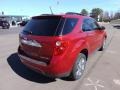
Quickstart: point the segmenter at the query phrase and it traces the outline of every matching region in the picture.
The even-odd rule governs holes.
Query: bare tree
[[[112,12],[110,12],[110,19],[113,20],[114,18],[114,13]]]
[[[108,22],[110,22],[110,18],[109,13],[110,12],[106,11],[103,13],[103,21]]]

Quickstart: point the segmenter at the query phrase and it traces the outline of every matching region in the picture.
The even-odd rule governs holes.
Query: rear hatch
[[[78,19],[76,18],[64,18],[61,16],[36,16],[38,17],[33,17],[27,24],[24,29],[20,34],[20,46],[22,54],[23,54],[31,58],[38,60],[48,61],[49,62],[53,55],[53,54],[56,55],[61,54],[65,51],[68,46],[68,40],[66,41],[63,40],[63,36],[62,38],[60,37],[59,36],[67,34],[72,32],[78,21]]]
[[[28,23],[25,27],[23,31],[20,34],[20,46],[22,51],[22,55],[23,54],[34,59],[39,60],[49,61],[51,58],[53,54],[55,45],[56,38],[55,37],[60,34],[59,33],[60,28],[62,28],[60,24],[61,18],[61,16],[40,16],[36,17],[33,17]]]

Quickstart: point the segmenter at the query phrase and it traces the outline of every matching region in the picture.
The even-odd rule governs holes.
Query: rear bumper
[[[66,67],[63,63],[63,66],[61,61],[65,62],[63,61],[65,60],[56,60],[56,62],[50,63],[48,66],[46,63],[33,59],[30,58],[22,55],[20,53],[19,55],[20,59],[22,62],[24,64],[28,67],[35,71],[36,71],[50,77],[64,77],[69,76],[69,75],[71,71],[68,65]]]
[[[22,60],[23,59],[29,62],[39,65],[43,66],[47,66],[47,64],[43,62],[33,59],[27,57],[19,54],[20,59]]]

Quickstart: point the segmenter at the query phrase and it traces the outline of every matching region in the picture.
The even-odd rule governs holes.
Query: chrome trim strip
[[[19,54],[20,59],[23,59],[32,63],[43,66],[47,66],[47,64],[43,62],[39,61],[37,61],[34,59],[29,58],[25,56]]]
[[[42,45],[41,44],[34,40],[21,39],[21,43],[31,46],[38,47],[40,47],[41,49]]]

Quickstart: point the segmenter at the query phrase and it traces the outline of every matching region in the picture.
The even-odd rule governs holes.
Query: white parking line
[[[98,80],[94,82],[95,81],[93,81],[89,78],[86,79],[91,83],[85,84],[85,86],[93,86],[95,90],[98,90],[98,87],[104,88],[104,86],[100,84],[101,80]],[[102,80],[102,82],[103,82],[103,81]]]
[[[116,79],[113,79],[113,81],[115,84],[120,86],[120,80]]]

